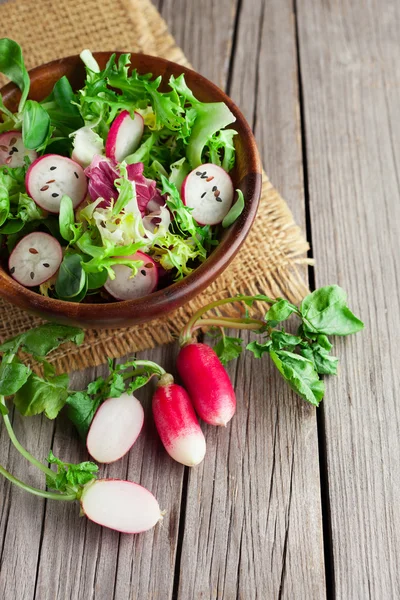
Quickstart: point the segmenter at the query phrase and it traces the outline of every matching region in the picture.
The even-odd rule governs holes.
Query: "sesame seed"
[[[35,248],[30,247],[32,248],[29,248],[29,253],[34,254],[34,255],[39,253],[38,252]]]
[[[52,193],[52,197],[56,198],[57,197],[60,195],[57,193]]]
[[[30,272],[30,277],[33,281],[35,275],[34,272]]]
[[[41,191],[45,191],[49,189],[49,185],[47,185],[43,186],[40,190]]]
[[[56,166],[51,166],[50,169],[50,171],[52,171],[56,169]]]

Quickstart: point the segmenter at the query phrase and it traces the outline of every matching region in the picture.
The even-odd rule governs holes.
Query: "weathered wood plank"
[[[281,381],[266,359],[259,362],[246,355],[228,369],[237,389],[238,411],[226,430],[206,426],[207,454],[204,463],[189,473],[185,522],[179,585],[179,599],[191,598],[325,598],[325,583],[320,495],[317,433],[315,411],[297,399]],[[291,2],[260,2],[242,3],[231,81],[230,93],[255,128],[264,162],[272,180],[280,183],[300,223],[304,225],[304,204],[301,145],[298,100],[295,32]]]
[[[13,598],[17,600],[33,599],[36,576],[36,569],[40,546],[43,520],[46,500],[27,493],[1,478],[0,487],[0,598],[6,598],[12,589]],[[22,417],[15,411],[13,422],[15,433],[21,444],[25,447],[37,458],[44,461],[50,449],[54,428],[54,424],[43,417],[36,417],[28,418]],[[23,458],[11,444],[4,426],[0,430],[0,444],[2,463],[12,474],[32,486],[43,488],[44,475]]]
[[[221,87],[225,87],[227,78],[236,10],[238,0],[203,0],[199,2],[188,2],[184,0],[159,0],[161,12],[178,44],[183,50],[195,69]]]
[[[397,598],[400,593],[399,557],[400,529],[399,497],[400,449],[399,437],[400,417],[397,393],[400,388],[399,370],[395,360],[400,332],[399,303],[400,213],[399,209],[400,149],[400,55],[399,51],[400,5],[394,0],[379,2],[314,2],[310,0],[298,0],[299,39],[304,100],[310,201],[317,287],[335,281],[348,290],[351,305],[366,323],[365,333],[335,344],[342,363],[340,378],[330,380],[323,410],[328,473],[334,574],[337,598]]]

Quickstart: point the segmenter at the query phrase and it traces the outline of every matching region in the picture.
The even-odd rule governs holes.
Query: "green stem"
[[[135,366],[144,367],[146,370],[146,367],[150,367],[157,375],[161,376],[165,374],[166,372],[161,366],[156,363],[152,361],[146,360],[135,360]]]
[[[7,414],[2,414],[3,420],[9,436],[12,443],[18,452],[32,464],[38,468],[44,473],[48,475],[54,476],[54,472],[49,468],[38,460],[25,449],[19,442],[15,434],[10,420]],[[16,354],[10,354],[6,360],[7,363],[11,363],[15,355]],[[6,406],[5,399],[4,395],[0,395],[0,403]]]
[[[12,443],[17,450],[25,458],[32,464],[38,468],[47,475],[55,476],[53,471],[38,460],[32,455],[21,445],[16,437],[10,421],[8,415],[3,415],[3,420]],[[0,400],[4,405],[4,397],[0,395]]]
[[[76,494],[67,494],[55,493],[49,492],[35,488],[23,482],[15,477],[0,465],[0,474],[17,486],[37,496],[54,500],[71,501],[78,499]]]
[[[195,324],[199,321],[203,314],[217,307],[222,305],[250,300],[254,301],[254,296],[241,296],[243,297],[230,298],[226,298],[212,302],[198,310],[191,318],[181,332],[179,339],[180,346],[183,346],[191,340],[193,331],[198,328]],[[271,305],[275,304],[278,300],[266,296],[264,301]],[[229,320],[237,323],[242,322],[244,325],[248,319],[229,319]],[[249,329],[249,327],[240,327],[236,325],[236,329]],[[223,321],[222,317],[218,319],[218,323],[214,323],[214,325],[219,325],[219,321]],[[205,326],[204,320],[202,320]]]
[[[249,330],[254,331],[261,328],[265,327],[266,323],[262,320],[250,319],[245,319],[247,320],[232,318],[233,319],[220,317],[216,319],[200,319],[192,326],[191,332],[193,332],[197,329],[204,327],[227,327],[232,329]]]

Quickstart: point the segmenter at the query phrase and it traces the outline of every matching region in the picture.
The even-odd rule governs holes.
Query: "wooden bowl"
[[[252,225],[257,211],[261,190],[261,166],[255,141],[251,129],[242,114],[229,97],[215,85],[199,74],[175,63],[156,57],[140,54],[131,54],[132,68],[136,68],[140,74],[151,73],[155,76],[162,75],[164,88],[171,75],[177,76],[184,73],[188,85],[200,100],[206,102],[225,102],[237,119],[233,126],[238,132],[235,143],[237,153],[235,170],[231,173],[235,188],[242,189],[245,200],[245,209],[237,221],[225,231],[219,244],[203,264],[182,280],[142,298],[101,304],[73,303],[45,297],[20,285],[0,266],[0,295],[10,302],[45,319],[90,328],[116,328],[141,323],[164,315],[181,306],[203,290],[219,276],[232,260],[243,243]],[[65,74],[74,89],[79,89],[84,83],[85,69],[78,55],[49,62],[30,71],[31,85],[29,98],[40,101],[50,94],[56,81]],[[14,84],[8,84],[0,90],[5,104],[13,112],[17,110],[20,93]],[[103,69],[112,52],[100,52],[93,55]]]

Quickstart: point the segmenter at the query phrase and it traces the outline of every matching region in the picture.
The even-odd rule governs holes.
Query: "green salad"
[[[68,301],[103,302],[136,298],[149,294],[186,276],[204,261],[217,244],[222,231],[236,220],[244,208],[243,193],[234,189],[230,175],[235,163],[234,128],[228,128],[236,119],[224,102],[204,103],[198,100],[187,85],[183,74],[166,82],[130,68],[130,54],[112,55],[102,71],[89,49],[80,54],[86,70],[84,86],[75,92],[65,75],[56,82],[50,95],[40,102],[29,99],[30,80],[19,45],[10,39],[0,39],[0,70],[21,89],[18,111],[13,113],[0,101],[0,230],[1,260],[16,281],[43,295]]]

